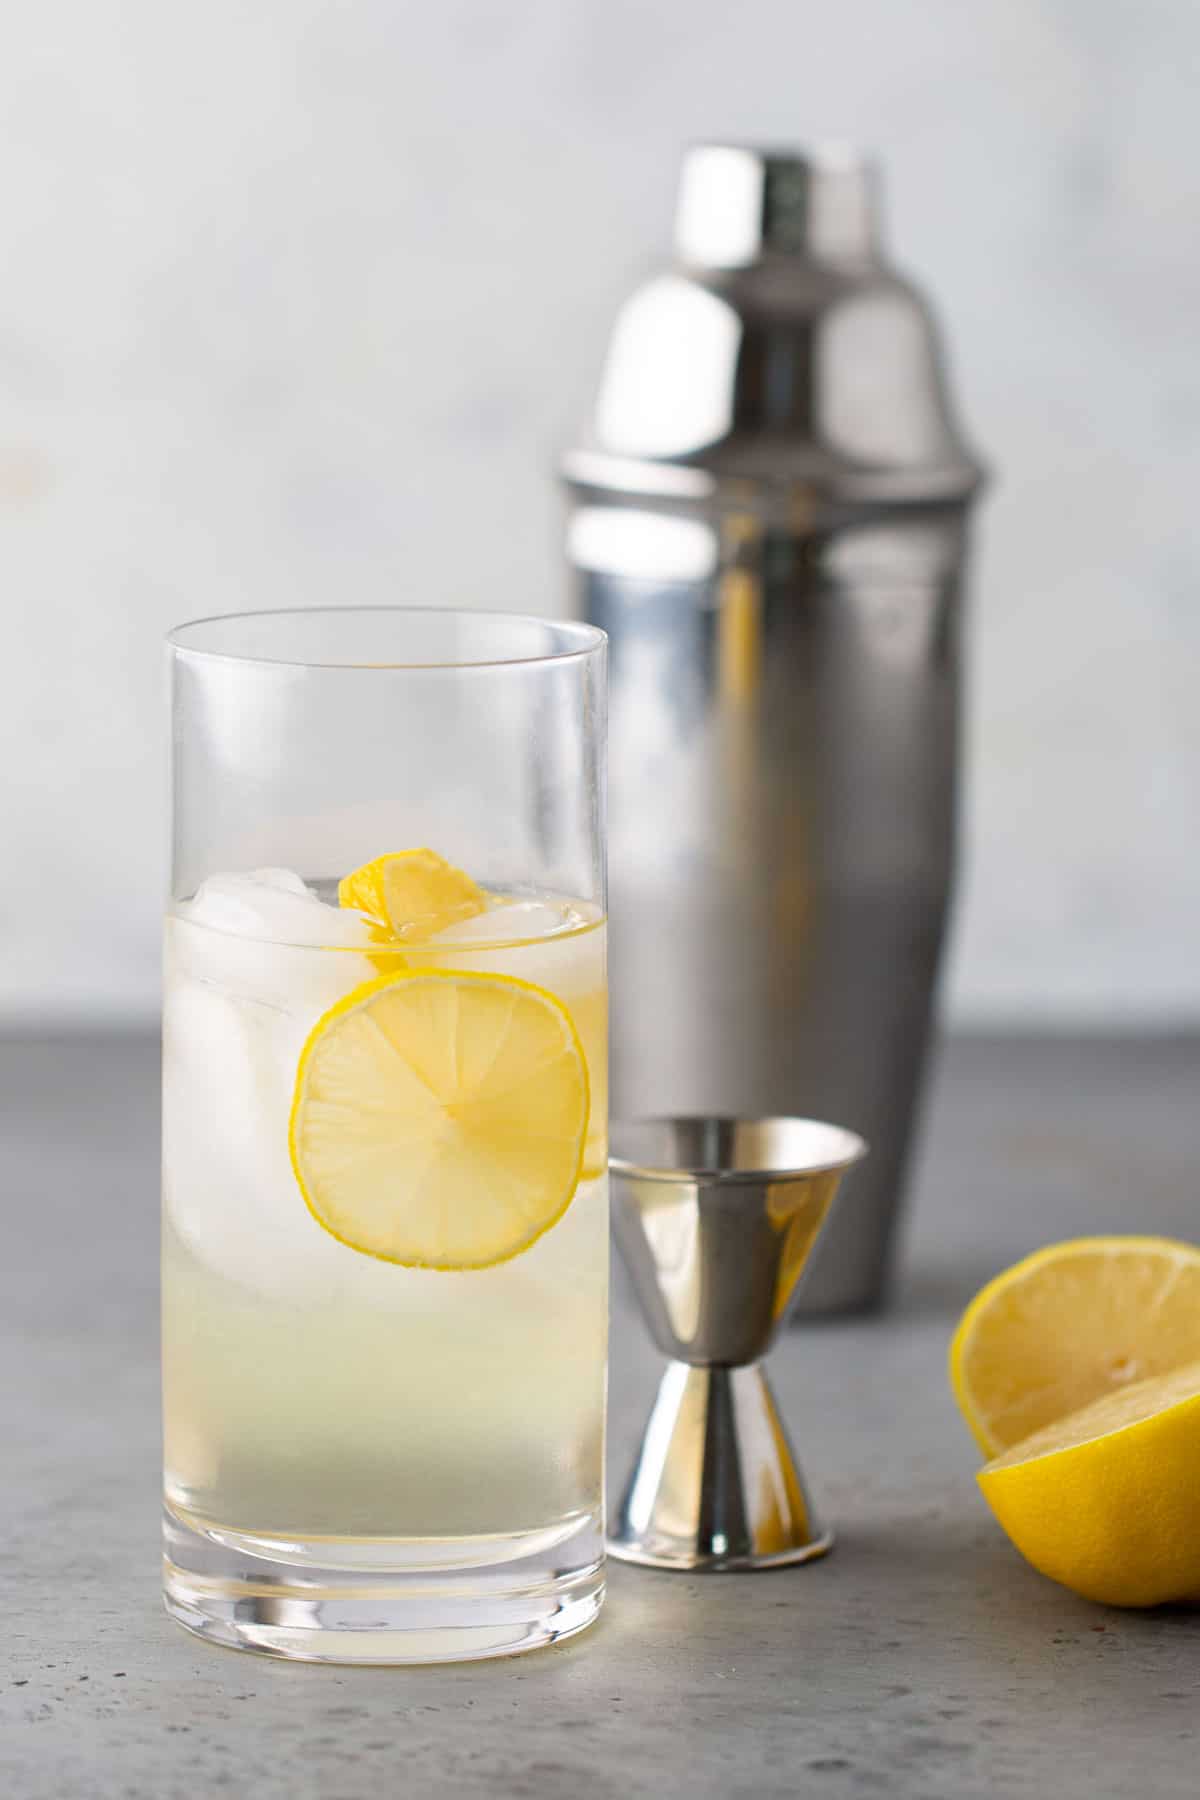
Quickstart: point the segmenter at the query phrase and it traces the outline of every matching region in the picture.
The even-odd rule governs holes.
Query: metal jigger
[[[629,1562],[675,1569],[750,1569],[804,1561],[825,1554],[833,1541],[814,1516],[761,1362],[788,1308],[846,1170],[866,1152],[864,1141],[846,1129],[810,1120],[784,1117],[755,1120],[688,1118],[637,1121],[613,1126],[611,1168],[615,1236],[654,1342],[670,1358],[609,1541],[610,1553]]]

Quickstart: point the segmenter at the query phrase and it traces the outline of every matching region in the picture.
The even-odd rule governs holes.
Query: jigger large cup
[[[609,1539],[610,1553],[629,1562],[688,1570],[758,1568],[809,1560],[828,1551],[833,1537],[816,1522],[761,1362],[786,1314],[846,1170],[866,1153],[863,1139],[836,1126],[800,1118],[738,1119],[683,1117],[618,1123],[612,1129],[612,1213],[616,1240],[653,1340],[670,1360]]]

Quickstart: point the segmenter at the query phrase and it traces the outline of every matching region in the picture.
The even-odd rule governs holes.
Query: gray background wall
[[[615,303],[667,237],[677,148],[688,137],[863,138],[886,158],[892,243],[941,299],[966,418],[1002,476],[987,510],[973,617],[969,860],[949,1001],[958,1018],[1049,1022],[1182,1022],[1200,1015],[1198,784],[1200,373],[1200,10],[1192,0],[443,0],[213,0],[191,7],[146,0],[11,0],[0,7],[0,572],[3,587],[0,1023],[145,1016],[155,1006],[163,828],[161,633],[178,618],[241,607],[358,600],[561,608],[557,498],[547,471],[587,389]]]

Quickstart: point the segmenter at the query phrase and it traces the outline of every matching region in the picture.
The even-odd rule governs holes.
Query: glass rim
[[[186,620],[172,627],[165,636],[165,646],[172,654],[205,661],[269,668],[321,669],[370,673],[392,672],[431,673],[473,669],[496,670],[583,661],[605,647],[608,635],[601,629],[581,621],[484,608],[388,605],[336,605],[235,610]],[[569,640],[564,647],[537,653],[508,656],[468,656],[424,661],[341,659],[335,656],[318,658],[289,655],[272,656],[209,648],[186,641],[189,634],[202,634],[210,628],[269,618],[299,620],[365,616],[498,623],[502,625],[547,627]]]

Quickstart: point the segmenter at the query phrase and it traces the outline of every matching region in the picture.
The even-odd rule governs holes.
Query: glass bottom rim
[[[525,1554],[479,1561],[469,1570],[461,1566],[396,1568],[394,1538],[381,1543],[382,1567],[365,1563],[368,1545],[360,1545],[355,1567],[331,1565],[323,1555],[329,1541],[313,1540],[307,1562],[298,1567],[293,1539],[291,1560],[283,1561],[230,1541],[239,1534],[203,1532],[168,1504],[164,1511],[163,1593],[167,1615],[205,1641],[274,1657],[311,1662],[400,1664],[449,1662],[519,1654],[577,1635],[596,1619],[604,1599],[603,1519],[587,1514],[573,1538],[548,1555],[544,1533],[532,1533]]]

